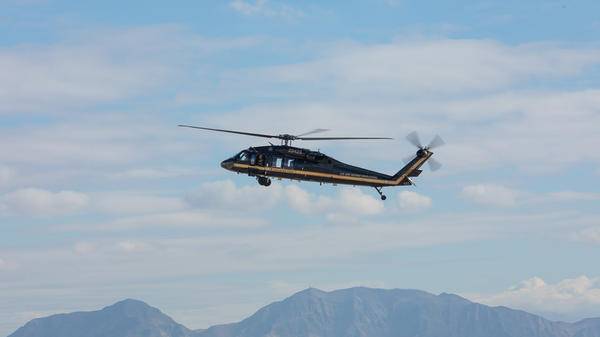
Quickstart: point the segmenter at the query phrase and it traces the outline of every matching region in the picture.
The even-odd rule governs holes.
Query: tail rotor
[[[445,141],[438,135],[437,135],[429,142],[427,146],[423,146],[418,133],[414,131],[407,135],[406,139],[412,144],[419,149],[416,154],[416,156],[420,155],[424,152],[430,152],[430,150],[441,147],[441,146],[445,145]],[[427,161],[429,166],[432,171],[436,171],[443,167],[441,163],[433,158],[430,157]],[[405,161],[409,161],[414,160],[415,156],[411,156],[410,158],[406,158]]]

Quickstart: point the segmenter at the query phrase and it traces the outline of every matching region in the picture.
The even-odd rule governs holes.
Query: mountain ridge
[[[405,289],[377,289],[362,287],[356,287],[326,292],[315,288],[309,288],[263,307],[250,316],[238,322],[212,326],[206,329],[191,330],[178,323],[159,310],[139,300],[127,299],[97,311],[79,312],[55,315],[30,321],[8,337],[189,337],[417,337],[600,337],[600,318],[590,318],[571,323],[550,321],[540,316],[502,306],[493,307],[473,302],[454,294],[443,293],[436,295],[419,290]]]
[[[31,320],[8,337],[98,337],[104,336],[119,337],[193,337],[193,332],[164,314],[158,309],[151,306],[140,300],[126,299],[96,311],[85,311],[63,314],[58,314]]]

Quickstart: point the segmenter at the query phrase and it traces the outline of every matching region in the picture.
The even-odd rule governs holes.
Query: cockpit
[[[257,155],[257,153],[246,150],[244,150],[240,152],[235,156],[233,158],[236,162],[247,163],[251,163],[249,164],[254,165],[256,161]]]
[[[250,157],[250,155],[249,151],[245,150],[238,153],[238,154],[233,157],[236,161],[245,162],[249,161]]]
[[[268,155],[249,149],[242,151],[230,158],[222,162],[221,166],[229,170],[233,169],[235,163],[243,164],[247,165],[292,169],[296,167],[297,163],[296,159],[283,155],[276,154],[274,155]]]
[[[234,163],[242,163],[254,165],[254,164],[256,160],[256,153],[248,150],[244,150],[230,158],[222,162],[221,165],[224,168],[230,170],[233,168]]]

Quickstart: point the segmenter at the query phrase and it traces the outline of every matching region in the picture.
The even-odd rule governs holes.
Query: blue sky
[[[0,151],[0,334],[8,334],[30,319],[58,312],[95,309],[127,297],[144,299],[193,329],[241,319],[261,306],[309,286],[330,289],[360,285],[457,293],[484,303],[522,308],[557,319],[574,320],[600,314],[600,270],[595,262],[600,256],[600,160],[598,128],[600,121],[600,3],[591,1],[465,2],[439,1],[434,5],[400,0],[327,2],[245,1],[116,2],[76,3],[65,1],[0,1]],[[395,137],[388,142],[299,143],[295,145],[316,148],[346,162],[393,174],[414,150],[403,138],[416,129],[426,140],[440,133],[448,144],[435,154],[445,167],[437,172],[425,171],[412,188],[387,189],[384,204],[372,189],[277,181],[266,190],[252,179],[222,170],[218,163],[247,146],[265,144],[262,140],[176,128],[179,123],[278,133],[299,133],[316,128],[329,128],[328,136],[371,135]]]

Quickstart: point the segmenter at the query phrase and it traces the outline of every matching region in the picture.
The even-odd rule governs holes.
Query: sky
[[[32,318],[63,312],[98,309],[125,298],[143,299],[192,329],[240,320],[264,305],[311,286],[327,290],[356,286],[422,289],[433,293],[452,292],[489,305],[505,305],[568,321],[600,315],[600,96],[600,1],[419,1],[399,0],[290,2],[281,0],[80,2],[45,0],[0,0],[0,273],[0,335],[7,335]],[[404,137],[416,129],[425,143],[439,133],[448,144],[433,154],[444,166],[437,172],[424,171],[414,186],[383,189],[389,198],[383,203],[373,189],[276,180],[266,189],[252,178],[222,170],[218,163],[247,147],[265,145],[265,140],[178,128],[179,123],[266,133],[300,133],[317,128],[331,129],[325,136],[385,136],[395,140],[294,143],[321,151],[345,162],[393,175],[415,150]]]

